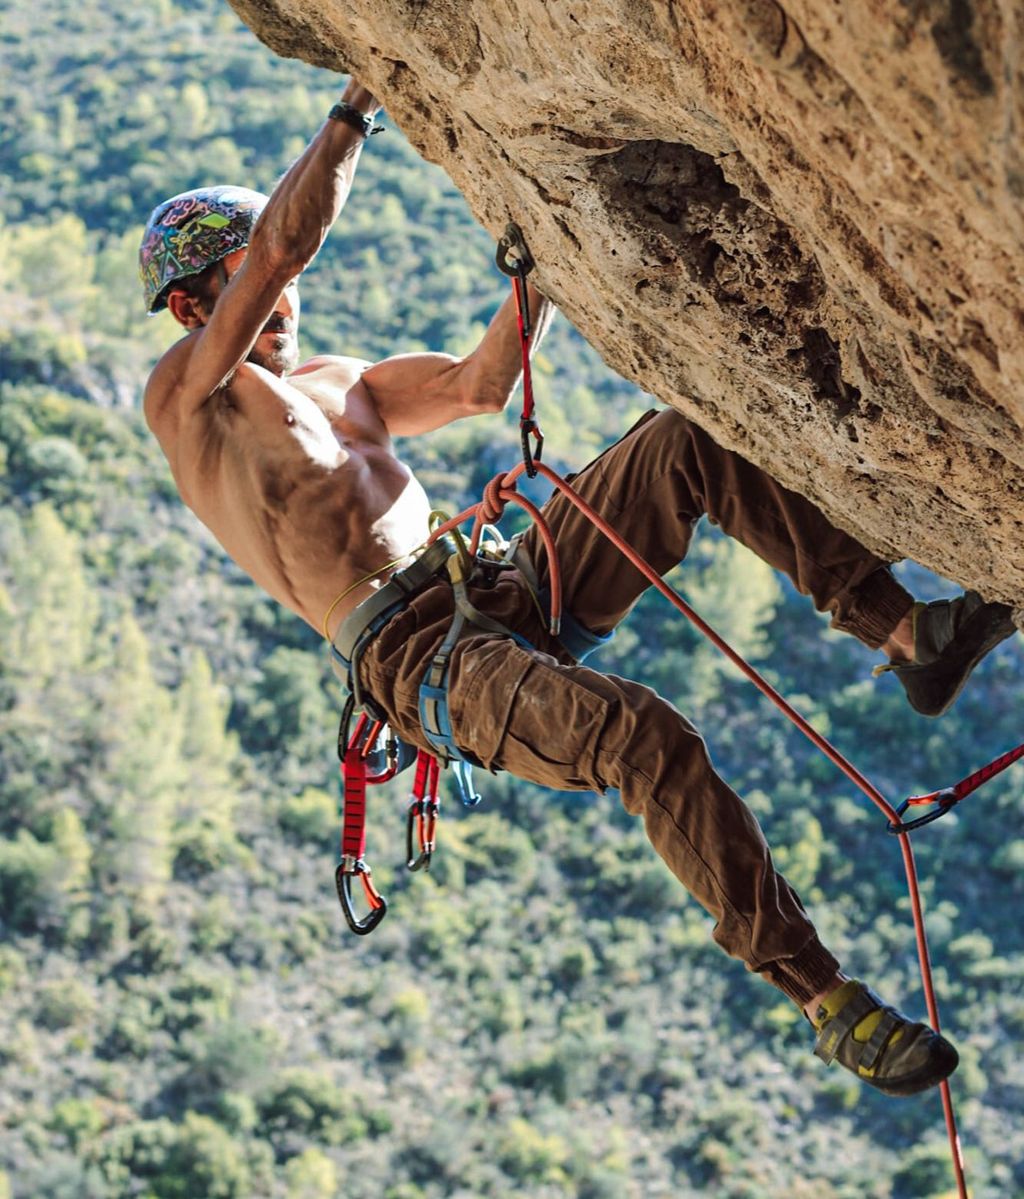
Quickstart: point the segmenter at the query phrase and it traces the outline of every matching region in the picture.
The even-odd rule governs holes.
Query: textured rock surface
[[[1022,152],[1024,4],[1014,0],[677,0],[231,0],[248,25],[275,51],[358,76],[382,98],[390,115],[426,157],[442,165],[496,238],[511,218],[527,229],[542,286],[612,366],[805,494],[880,553],[913,558],[993,597],[1024,606],[1024,156]]]

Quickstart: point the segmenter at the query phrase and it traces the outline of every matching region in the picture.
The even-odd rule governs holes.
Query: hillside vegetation
[[[403,869],[405,780],[371,794],[370,858],[392,910],[375,935],[358,941],[345,931],[332,884],[338,823],[334,741],[341,700],[316,635],[253,588],[184,508],[137,407],[147,369],[175,334],[169,318],[145,319],[133,260],[144,217],[164,196],[204,182],[236,181],[268,190],[334,101],[339,81],[300,64],[276,60],[215,0],[6,3],[0,24],[0,848],[0,1195],[4,1199],[476,1199],[483,1196],[786,1199],[939,1199],[953,1186],[938,1096],[889,1102],[810,1056],[810,1030],[794,1007],[713,947],[707,916],[683,894],[613,796],[548,794],[503,775],[483,778],[484,804],[468,813],[446,796],[435,867],[413,877]],[[719,768],[757,810],[781,863],[847,968],[914,1012],[924,1012],[898,847],[868,803],[659,599],[647,597],[598,664],[654,685],[704,730]],[[951,783],[1020,740],[1021,639],[993,653],[954,711],[939,723],[915,717],[892,679],[871,680],[872,655],[827,628],[806,601],[743,550],[703,528],[673,582],[893,799]],[[1024,1195],[1024,928],[1024,767],[1006,773],[916,840],[944,1022],[963,1054],[954,1087],[975,1199]],[[422,347],[467,352],[507,292],[487,239],[450,185],[391,129],[368,146],[352,201],[303,287],[305,349],[375,356]],[[539,402],[552,462],[575,468],[626,428],[650,402],[610,374],[564,320],[557,323],[537,362]],[[463,423],[401,448],[439,504],[457,511],[518,451],[515,414]],[[949,593],[951,586],[910,565],[899,568],[921,599]]]

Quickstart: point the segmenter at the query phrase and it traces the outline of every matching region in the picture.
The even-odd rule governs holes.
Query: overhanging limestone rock
[[[362,79],[425,157],[442,165],[496,238],[510,218],[524,226],[539,266],[539,283],[612,366],[805,494],[882,555],[907,556],[996,598],[1024,607],[1024,152],[1024,4],[1019,0],[805,0],[666,0],[231,0],[235,8],[270,48]]]

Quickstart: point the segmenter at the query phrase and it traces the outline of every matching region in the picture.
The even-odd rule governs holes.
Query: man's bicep
[[[283,268],[273,269],[250,254],[218,298],[209,322],[195,334],[188,357],[176,386],[179,405],[186,414],[199,408],[220,389],[247,357],[264,326],[274,311],[282,292],[291,279],[293,273]]]

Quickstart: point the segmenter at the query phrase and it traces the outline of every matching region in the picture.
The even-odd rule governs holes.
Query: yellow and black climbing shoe
[[[818,1033],[814,1052],[827,1063],[837,1061],[868,1084],[889,1095],[907,1096],[937,1085],[957,1068],[959,1057],[954,1046],[926,1024],[915,1022],[882,1001],[868,986],[856,980],[848,980],[828,996],[819,1008],[814,1023]]]
[[[876,668],[875,674],[892,671],[901,683],[913,708],[925,716],[939,716],[953,704],[974,668],[986,654],[1015,631],[1011,608],[1001,603],[987,603],[975,592],[969,591],[957,598],[916,604],[913,610],[914,661],[907,663],[892,663]]]

